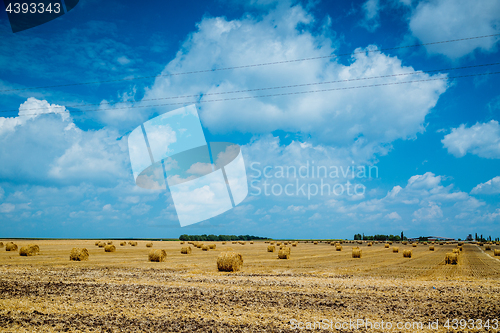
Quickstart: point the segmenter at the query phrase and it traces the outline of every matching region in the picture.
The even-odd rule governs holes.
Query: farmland
[[[397,243],[399,254],[382,244],[342,244],[342,252],[327,243],[300,243],[292,249],[288,260],[277,259],[279,253],[266,251],[269,244],[260,241],[246,245],[215,242],[216,248],[205,251],[192,247],[192,254],[182,254],[180,241],[153,242],[152,249],[163,249],[168,254],[164,262],[149,262],[147,242],[140,240],[136,246],[122,246],[115,240],[116,252],[106,252],[88,240],[44,240],[40,241],[13,241],[20,247],[35,242],[40,248],[39,255],[23,257],[17,252],[0,249],[0,331],[10,332],[53,331],[93,331],[126,332],[165,331],[198,332],[216,331],[225,332],[293,332],[290,320],[306,323],[326,319],[333,322],[370,321],[426,323],[439,320],[439,330],[425,328],[419,331],[448,332],[443,325],[447,319],[477,319],[486,320],[500,319],[500,261],[494,255],[495,244],[489,252],[474,244],[464,244],[457,265],[444,265],[445,254],[456,248],[456,244],[435,245],[435,251],[429,251],[429,246],[420,244],[416,247]],[[218,272],[216,263],[218,254],[231,248],[242,255],[244,262],[239,272]],[[69,255],[73,247],[89,249],[89,259],[85,261],[69,261]],[[341,332],[414,331],[402,329],[382,330],[350,327]],[[352,258],[353,246],[359,246],[362,252],[361,258]],[[412,250],[411,258],[403,258],[403,250]]]

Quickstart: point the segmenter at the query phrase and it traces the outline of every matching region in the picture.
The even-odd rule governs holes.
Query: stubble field
[[[358,332],[483,332],[488,330],[477,326],[489,320],[491,332],[500,316],[500,260],[493,255],[494,245],[489,252],[476,245],[465,243],[457,265],[445,265],[445,254],[456,248],[456,244],[435,245],[435,251],[429,251],[429,246],[392,244],[400,248],[397,254],[381,243],[372,245],[343,244],[342,252],[325,243],[301,243],[291,249],[290,260],[279,260],[276,253],[267,252],[268,243],[240,244],[213,242],[217,249],[206,251],[196,248],[188,255],[180,254],[181,242],[153,242],[153,249],[164,249],[167,253],[166,262],[148,262],[147,242],[139,241],[137,246],[122,246],[115,239],[116,252],[107,253],[87,240],[14,241],[19,247],[33,242],[40,246],[40,255],[22,258],[18,253],[0,249],[0,332],[48,332],[73,331],[90,332],[296,332],[295,327],[321,322],[321,331]],[[216,262],[219,253],[230,248],[242,254],[244,263],[241,271],[233,273],[218,272]],[[73,247],[86,247],[90,254],[89,260],[80,262],[69,261],[69,253]],[[374,329],[352,325],[361,321],[365,323],[391,323],[392,328]],[[452,319],[476,320],[467,327],[452,329]],[[362,250],[362,258],[351,258],[352,246],[359,246]],[[403,258],[403,249],[413,250],[412,258]],[[429,328],[428,323],[437,321],[439,329]],[[449,318],[450,328],[443,326]]]

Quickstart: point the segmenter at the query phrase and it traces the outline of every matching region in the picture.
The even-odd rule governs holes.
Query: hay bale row
[[[113,245],[106,245],[104,248],[105,252],[114,252],[116,251],[116,247]]]
[[[403,257],[407,258],[411,258],[412,256],[412,251],[410,250],[404,250],[403,253]]]
[[[17,251],[18,249],[18,247],[15,243],[11,242],[10,242],[5,245],[6,251]]]
[[[70,253],[70,261],[83,261],[88,260],[89,256],[89,253],[87,249],[85,248],[73,248]]]
[[[218,257],[217,260],[217,267],[219,271],[224,271],[231,272],[238,271],[240,270],[243,263],[243,259],[240,253],[232,252],[221,252]]]
[[[30,244],[31,245],[22,246],[19,251],[20,256],[33,256],[37,255],[40,251],[39,247],[38,245]]]
[[[352,258],[361,258],[362,252],[360,248],[358,247],[354,247],[352,250]]]
[[[186,247],[182,247],[181,250],[181,254],[191,254],[192,250],[190,246]]]
[[[151,249],[148,255],[148,260],[151,262],[164,262],[166,259],[167,255],[165,250],[155,249]]]
[[[275,246],[273,245],[268,245],[267,250],[267,252],[274,252],[275,250]]]
[[[458,254],[456,253],[447,253],[445,259],[445,264],[451,264],[455,265],[458,264]]]

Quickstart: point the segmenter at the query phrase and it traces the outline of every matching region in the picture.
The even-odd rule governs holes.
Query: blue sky
[[[499,74],[499,62],[499,36],[416,47],[403,46],[500,34],[500,3],[496,0],[447,0],[287,1],[255,0],[246,2],[227,0],[180,2],[155,1],[146,7],[135,2],[82,0],[70,13],[36,28],[12,34],[5,12],[0,13],[0,215],[1,237],[177,237],[181,234],[249,234],[279,238],[351,238],[355,233],[376,234],[432,235],[465,238],[469,232],[500,237],[500,113]],[[133,129],[155,116],[195,102],[207,141],[239,143],[247,170],[249,196],[235,208],[206,221],[181,228],[169,191],[141,189],[135,185],[128,153],[127,137]],[[280,167],[298,169],[307,165],[337,170],[363,166],[379,172],[371,177],[300,177],[276,175]],[[331,186],[359,185],[357,194],[276,194],[287,185],[314,189],[323,182]],[[221,70],[215,69],[285,61],[280,64]],[[228,92],[287,86],[295,87],[233,93]],[[172,74],[206,70],[211,72],[167,76]],[[277,190],[265,196],[265,186]],[[269,179],[261,175],[266,166],[268,171]],[[259,96],[279,93],[288,95],[265,97]],[[246,99],[213,101],[237,97]],[[315,60],[289,61],[319,57]],[[187,95],[195,97],[167,99]]]

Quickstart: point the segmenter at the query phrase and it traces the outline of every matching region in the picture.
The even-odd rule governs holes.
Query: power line
[[[356,81],[375,79],[413,75],[436,72],[456,70],[466,69],[490,66],[500,65],[500,61],[496,63],[474,65],[431,70],[423,71],[415,71],[411,72],[376,76],[339,80],[300,84],[281,86],[270,87],[239,90],[220,92],[208,93],[204,94],[184,95],[144,99],[138,102],[152,101],[187,98],[195,98],[209,96],[230,94],[250,92],[301,87],[309,86],[322,85],[336,83],[340,83]],[[70,105],[45,107],[39,108],[23,109],[23,111],[30,111],[50,109],[55,107],[64,108],[75,108],[89,106],[97,106],[105,104],[112,105],[123,104],[128,102],[118,102],[114,103],[110,102],[95,103],[77,104]],[[19,111],[17,109],[12,109],[10,110],[2,110],[0,113]]]
[[[281,96],[300,95],[312,93],[316,93],[336,91],[356,89],[376,87],[422,82],[426,82],[470,77],[500,74],[500,70],[499,72],[495,72],[463,75],[443,78],[436,78],[395,82],[358,86],[335,88],[314,90],[310,91],[291,92],[254,96],[247,96],[230,98],[206,100],[190,101],[171,103],[166,103],[150,105],[138,105],[119,108],[97,109],[91,110],[71,111],[74,113],[113,111],[129,109],[162,107],[161,106],[183,105],[218,102],[241,100],[261,98],[277,97]],[[38,113],[34,113],[32,114],[24,114],[20,115],[18,117],[36,115],[41,115]],[[65,112],[51,112],[45,114],[62,114]]]
[[[187,75],[213,72],[256,67],[290,63],[315,60],[341,57],[364,53],[370,53],[394,50],[416,47],[442,44],[463,41],[500,36],[500,34],[493,34],[491,35],[486,35],[450,40],[434,42],[416,44],[371,50],[358,51],[354,52],[335,55],[330,55],[297,59],[263,63],[226,67],[211,69],[207,69],[195,71],[173,73],[131,78],[126,78],[110,80],[106,80],[87,82],[72,83],[66,84],[45,86],[0,90],[0,92],[17,91],[31,90],[36,89],[53,88],[73,86],[107,83],[125,81],[129,81],[153,78]]]

